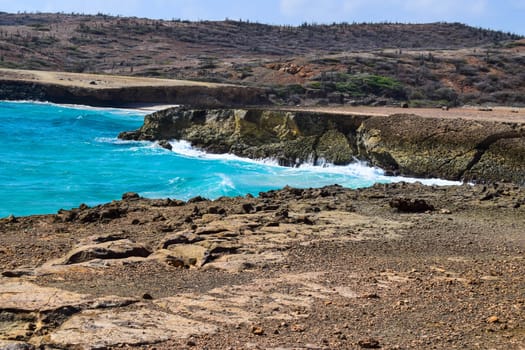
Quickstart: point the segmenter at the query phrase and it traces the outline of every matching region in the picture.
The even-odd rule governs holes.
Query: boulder
[[[196,244],[178,244],[176,245],[171,245],[166,249],[162,249],[155,251],[155,253],[148,257],[148,259],[160,261],[169,265],[179,267],[201,267],[209,260],[209,252],[207,248]]]
[[[173,148],[171,144],[170,144],[168,140],[160,140],[158,143],[160,147],[161,147],[168,150],[172,150]]]
[[[178,232],[169,235],[164,238],[159,245],[161,249],[165,249],[170,248],[168,247],[172,245],[183,244],[192,244],[203,240],[204,238],[200,237],[191,231],[187,230],[186,231]]]
[[[346,136],[337,130],[329,130],[321,136],[316,147],[317,153],[317,157],[325,160],[330,163],[338,165],[342,165],[350,163],[354,155],[352,149]]]
[[[390,201],[389,204],[392,208],[396,208],[399,212],[408,213],[420,213],[435,210],[434,205],[428,204],[425,200],[421,199],[396,198],[395,198]]]
[[[147,257],[152,253],[142,244],[136,243],[127,239],[123,239],[121,240],[112,241],[91,245],[81,246],[68,253],[64,258],[59,261],[59,264],[63,264],[65,265],[81,263],[96,259],[122,259],[132,257]]]

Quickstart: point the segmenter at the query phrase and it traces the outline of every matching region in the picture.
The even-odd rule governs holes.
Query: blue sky
[[[171,19],[207,20],[240,19],[272,24],[300,24],[304,22],[314,23],[351,22],[379,22],[383,21],[419,23],[440,21],[460,22],[475,26],[512,32],[525,35],[525,0],[231,0],[227,1],[211,0],[0,0],[0,11],[11,12],[71,12],[95,14],[99,12],[116,15]]]

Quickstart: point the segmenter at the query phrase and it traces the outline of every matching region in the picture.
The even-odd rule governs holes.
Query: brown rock
[[[200,245],[194,244],[180,244],[176,245],[172,245],[165,251],[168,257],[172,258],[177,259],[183,262],[184,266],[189,267],[193,266],[196,267],[201,267],[208,261],[208,257],[209,253],[208,249]]]
[[[299,324],[293,324],[290,328],[291,331],[294,332],[304,332],[306,329],[307,328],[303,325]]]
[[[127,239],[123,239],[121,240],[111,241],[102,243],[78,247],[66,255],[59,263],[65,265],[81,263],[96,259],[122,259],[132,257],[147,257],[152,253],[142,244],[136,243]]]
[[[388,203],[392,208],[396,208],[399,212],[410,213],[420,213],[428,211],[432,211],[435,209],[433,205],[428,204],[425,200],[419,199],[395,198]]]
[[[369,349],[374,349],[381,348],[381,346],[378,340],[371,338],[367,338],[369,339],[366,339],[358,341],[358,345],[362,348]]]
[[[36,348],[32,345],[27,343],[15,341],[5,340],[0,340],[0,349],[5,350],[32,350]]]
[[[251,328],[251,332],[256,335],[264,335],[264,329],[262,327],[256,326],[252,326]]]
[[[500,321],[499,317],[495,316],[491,316],[486,319],[486,322],[492,324],[496,323],[500,323]]]

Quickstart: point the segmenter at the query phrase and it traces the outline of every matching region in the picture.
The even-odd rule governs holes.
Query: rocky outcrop
[[[423,118],[413,115],[396,115],[388,117],[375,117],[367,119],[360,127],[358,131],[359,138],[357,143],[362,157],[381,167],[404,174],[421,177],[438,177],[457,180],[500,181],[500,180],[524,184],[525,180],[524,169],[525,126],[517,124],[480,121],[470,121],[458,119],[450,120]],[[503,143],[508,144],[509,148],[495,146]]]
[[[327,162],[340,165],[347,164],[357,158],[396,174],[423,177],[436,177],[454,180],[471,180],[483,182],[504,181],[525,184],[525,126],[520,124],[456,119],[425,118],[414,115],[370,116],[331,114],[300,111],[244,109],[199,110],[180,108],[172,108],[146,116],[143,127],[136,131],[120,133],[120,138],[131,140],[157,140],[180,139],[189,141],[194,146],[213,153],[230,153],[255,159],[270,158],[277,159],[280,165],[295,166],[306,162],[317,163]]]
[[[45,83],[5,80],[0,80],[0,99],[13,100],[33,100],[107,107],[116,107],[133,106],[139,104],[180,104],[211,108],[215,108],[223,106],[248,106],[269,104],[265,91],[261,89],[238,86],[215,86],[211,87],[186,85],[174,86],[133,86],[117,88],[91,88]]]
[[[310,112],[295,112],[274,110],[250,109],[197,110],[181,108],[172,108],[146,116],[143,128],[136,131],[120,133],[119,138],[130,140],[154,140],[177,139],[187,140],[197,147],[213,153],[231,153],[241,156],[255,159],[272,158],[278,160],[281,165],[294,166],[307,162],[325,161],[337,164],[348,164],[355,155],[355,132],[366,117],[341,118],[337,115],[326,115]]]

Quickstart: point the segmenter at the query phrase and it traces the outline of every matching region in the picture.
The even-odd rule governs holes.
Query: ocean
[[[147,198],[169,198],[187,200],[198,195],[211,199],[226,196],[256,195],[260,192],[289,186],[305,188],[336,184],[351,188],[367,187],[377,183],[404,181],[413,182],[417,179],[385,176],[382,170],[357,162],[347,166],[321,166],[305,165],[298,168],[281,167],[271,160],[256,161],[229,155],[212,155],[194,149],[184,141],[172,141],[173,151],[166,150],[151,142],[122,141],[117,139],[118,132],[138,129],[142,124],[145,113],[134,110],[92,108],[83,106],[67,106],[45,103],[0,101],[0,217],[55,213],[60,209],[70,209],[83,203],[91,206],[119,199],[126,192],[136,192]],[[433,179],[420,181],[426,184],[454,184],[447,181]]]

